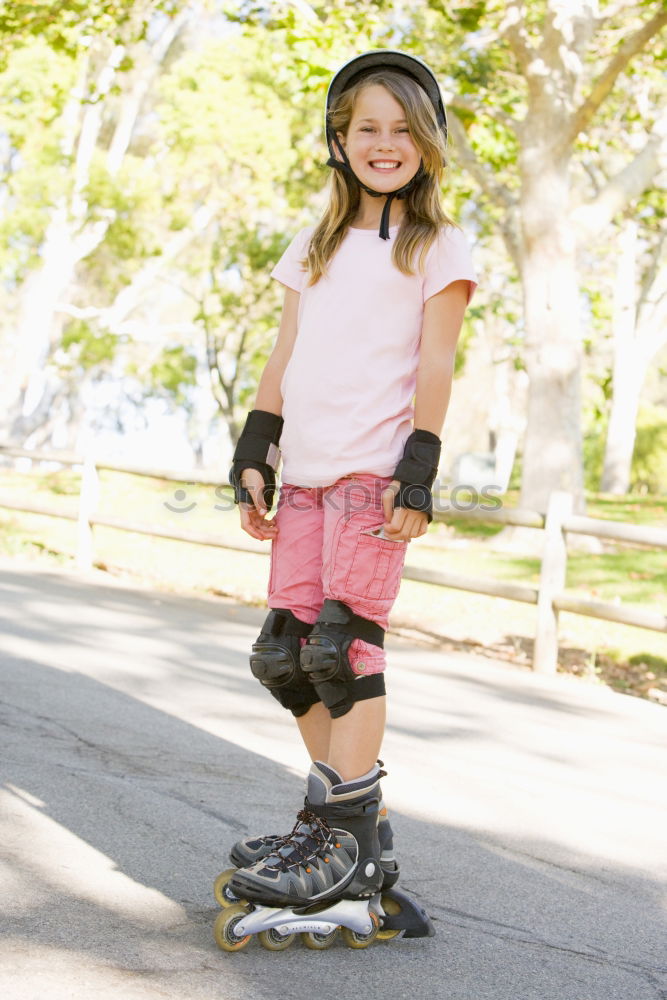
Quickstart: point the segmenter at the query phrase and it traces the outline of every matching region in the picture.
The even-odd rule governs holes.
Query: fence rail
[[[557,668],[559,610],[667,633],[667,615],[656,609],[641,609],[616,603],[596,601],[565,593],[567,562],[567,533],[584,534],[634,545],[667,549],[667,529],[633,525],[572,514],[572,494],[556,490],[551,496],[546,516],[540,512],[518,508],[459,510],[452,512],[434,511],[434,520],[445,523],[452,519],[536,528],[545,532],[539,587],[405,565],[402,578],[429,584],[504,598],[537,606],[533,670],[552,674]],[[118,464],[57,451],[33,451],[0,444],[0,456],[29,459],[33,462],[83,467],[78,514],[59,511],[48,505],[0,496],[0,508],[61,518],[78,522],[77,563],[88,568],[93,562],[93,527],[97,525],[172,540],[267,556],[266,549],[222,541],[216,536],[194,532],[166,530],[120,518],[99,515],[94,511],[98,482],[97,471],[101,469],[175,482],[231,488],[228,483],[209,475]]]

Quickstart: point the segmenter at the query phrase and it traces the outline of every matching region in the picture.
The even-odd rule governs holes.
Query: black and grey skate
[[[236,868],[247,867],[277,851],[292,834],[288,833],[282,835],[272,834],[252,836],[238,841],[234,844],[229,854],[230,860]],[[383,874],[382,890],[394,887],[400,876],[400,869],[394,855],[393,846],[393,833],[386,809],[381,800],[380,804],[378,828],[378,835],[381,851],[380,864]]]
[[[344,782],[340,774],[326,764],[316,762],[309,773],[306,800],[291,834],[275,852],[237,871],[229,881],[229,889],[239,897],[271,906],[305,905],[337,899],[368,899],[379,891],[383,881],[378,833],[379,780],[383,773],[377,767],[354,781]]]
[[[275,834],[268,834],[259,836],[253,836],[237,841],[230,850],[229,856],[232,863],[238,868],[249,866],[273,853],[283,846],[290,834],[279,835]]]
[[[239,840],[234,844],[229,853],[230,860],[236,868],[248,867],[276,852],[294,832],[281,835],[276,834],[256,835]],[[386,807],[380,793],[378,819],[378,836],[381,850],[380,863],[383,873],[382,890],[395,886],[400,874],[400,870],[394,855],[393,844],[393,832]],[[236,898],[228,893],[228,898],[223,905],[227,905]],[[232,874],[229,869],[226,873],[230,879]],[[312,767],[318,769],[318,761]],[[382,768],[382,761],[377,762]]]

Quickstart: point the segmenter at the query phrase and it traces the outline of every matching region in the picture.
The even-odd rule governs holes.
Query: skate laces
[[[336,843],[334,835],[327,821],[309,810],[303,809],[297,815],[297,820],[291,833],[285,838],[282,847],[271,855],[279,860],[276,867],[285,872],[291,867],[307,866],[308,862],[324,851],[340,846]],[[308,831],[302,830],[304,825],[308,827]]]

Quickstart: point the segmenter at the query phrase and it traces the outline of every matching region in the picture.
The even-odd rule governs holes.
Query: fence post
[[[562,592],[565,586],[567,565],[567,543],[565,533],[562,526],[565,519],[572,514],[573,506],[573,495],[569,492],[557,490],[550,494],[544,529],[544,543],[538,597],[536,631],[534,647],[533,670],[542,673],[555,673],[557,669],[558,647],[558,611],[553,603],[554,597]]]
[[[93,566],[93,533],[91,518],[97,506],[99,495],[99,481],[96,467],[91,455],[86,455],[82,464],[81,483],[79,502],[77,532],[76,563],[79,569],[90,570]]]

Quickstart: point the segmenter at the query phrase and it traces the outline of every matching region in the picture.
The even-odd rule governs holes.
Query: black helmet
[[[403,198],[424,174],[421,162],[417,172],[406,185],[392,192],[378,192],[362,183],[353,172],[347,156],[330,124],[329,118],[332,106],[341,94],[364,77],[377,70],[386,69],[405,74],[417,82],[427,94],[434,108],[438,123],[447,141],[447,123],[445,110],[439,86],[433,72],[421,59],[398,50],[380,49],[367,52],[353,58],[343,65],[332,78],[327,92],[325,114],[325,134],[330,155],[327,165],[345,172],[352,176],[363,189],[373,196],[387,198],[382,215],[379,234],[382,239],[389,239],[388,225],[390,206],[394,197]],[[343,158],[343,162],[334,156],[334,143]]]

